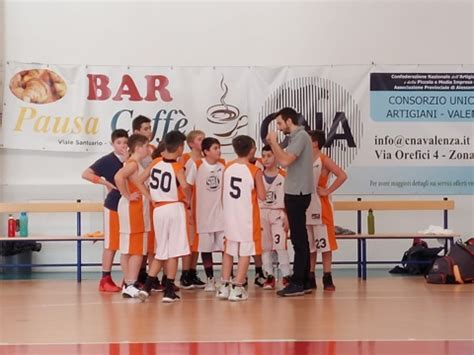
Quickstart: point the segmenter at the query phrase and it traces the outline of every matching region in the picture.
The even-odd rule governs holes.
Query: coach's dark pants
[[[294,250],[294,261],[292,283],[303,287],[308,277],[310,266],[310,255],[308,237],[306,227],[306,211],[309,206],[311,199],[311,195],[295,195],[285,194],[284,200],[291,234],[291,239]]]

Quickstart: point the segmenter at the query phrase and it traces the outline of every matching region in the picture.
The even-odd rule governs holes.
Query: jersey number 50
[[[172,178],[171,174],[168,172],[163,172],[159,169],[152,169],[151,174],[151,181],[149,185],[151,189],[160,189],[165,192],[169,192],[171,188],[171,184]]]

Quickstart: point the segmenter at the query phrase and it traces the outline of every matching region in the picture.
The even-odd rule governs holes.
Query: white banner
[[[5,148],[59,151],[81,151],[110,152],[110,134],[114,129],[123,128],[131,131],[132,118],[143,114],[152,120],[154,140],[160,139],[171,130],[177,129],[186,133],[193,129],[200,129],[220,140],[227,155],[232,153],[230,145],[232,138],[240,134],[252,135],[262,148],[261,131],[270,123],[265,118],[282,107],[291,106],[301,113],[310,128],[325,130],[327,137],[326,151],[351,177],[339,192],[351,194],[472,194],[474,189],[473,165],[474,69],[468,66],[335,66],[259,68],[255,67],[134,67],[26,64],[10,62],[6,65],[2,132],[1,139]]]

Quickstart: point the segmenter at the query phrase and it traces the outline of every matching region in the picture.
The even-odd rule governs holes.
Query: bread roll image
[[[66,95],[67,86],[64,80],[56,73],[47,69],[30,69],[15,74],[10,81],[10,90],[17,98],[27,103],[40,104],[45,104],[54,102],[59,100]]]

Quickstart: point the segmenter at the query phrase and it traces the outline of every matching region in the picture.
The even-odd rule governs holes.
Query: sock
[[[206,267],[205,269],[206,277],[209,278],[213,278],[214,276],[213,271],[213,267]]]
[[[257,267],[255,269],[256,271],[256,275],[260,277],[264,277],[264,275],[262,267]]]
[[[207,278],[212,278],[214,277],[213,270],[213,262],[212,253],[201,253],[201,256],[203,264]]]
[[[263,269],[267,275],[273,275],[273,267],[272,252],[268,251],[264,251],[262,254],[262,257]]]
[[[163,274],[161,282],[164,286],[165,284],[166,286],[167,278],[166,274]]]
[[[289,255],[287,250],[277,250],[279,267],[284,278],[291,274],[290,268],[290,264]]]
[[[141,268],[139,272],[138,279],[139,282],[144,283],[146,281],[147,277],[147,275],[146,268]]]
[[[111,276],[111,271],[102,271],[102,278],[106,277]]]
[[[135,285],[136,281],[137,280],[125,280],[124,283],[125,287],[127,287],[131,285]]]
[[[190,277],[192,278],[197,276],[197,270],[195,269],[190,269],[189,272]]]
[[[181,279],[185,279],[189,278],[190,275],[188,274],[190,273],[189,270],[182,270]],[[169,280],[168,278],[167,280]]]
[[[331,272],[324,272],[323,277],[327,277],[331,276]]]

